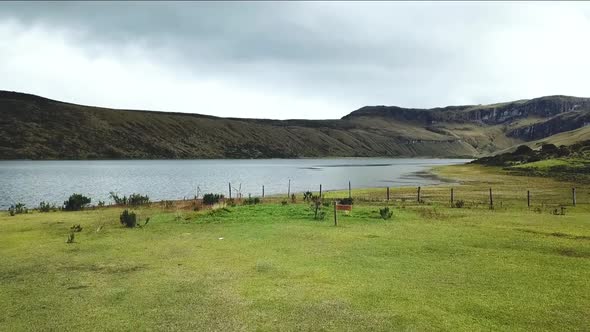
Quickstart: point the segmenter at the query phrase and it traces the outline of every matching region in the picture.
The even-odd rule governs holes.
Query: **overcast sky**
[[[590,97],[590,3],[507,2],[448,2],[184,2],[11,3],[1,2],[0,7],[0,89],[32,93],[59,100],[108,107],[198,113],[222,116],[268,118],[339,118],[364,105],[395,105],[407,107],[431,107],[462,104],[481,104],[559,94]]]

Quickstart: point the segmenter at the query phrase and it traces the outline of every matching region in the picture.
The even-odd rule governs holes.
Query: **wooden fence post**
[[[288,185],[288,197],[290,197],[290,187],[291,181],[289,178]]]
[[[262,198],[266,197],[265,196],[265,189],[263,184],[262,186]]]
[[[334,208],[334,226],[337,226],[338,225],[337,220],[337,205],[336,201],[333,202]]]
[[[572,188],[572,201],[574,208],[576,205],[576,188],[574,188],[576,187]]]
[[[351,183],[349,180],[349,187],[348,185],[349,189],[349,198],[353,197],[351,195]]]
[[[387,201],[391,200],[390,199],[390,187],[387,187]]]
[[[320,184],[319,187],[319,196],[321,199],[322,195],[322,184]]]
[[[491,209],[493,209],[493,199],[492,188],[490,188],[489,191],[490,208]]]
[[[527,190],[527,207],[530,208],[530,190]]]
[[[232,197],[231,188],[231,183],[228,184],[229,192],[229,199],[233,198]]]
[[[451,190],[450,195],[451,207],[454,207],[454,188],[449,189]]]
[[[421,187],[419,186],[417,190],[417,202],[420,203],[421,199]]]

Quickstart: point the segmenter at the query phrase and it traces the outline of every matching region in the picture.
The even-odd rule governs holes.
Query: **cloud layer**
[[[222,116],[270,118],[338,118],[361,106],[379,104],[419,107],[488,103],[554,94],[590,96],[587,80],[590,75],[590,3],[525,3],[329,2],[216,2],[77,3],[67,2],[25,3],[0,3],[0,89],[28,92],[72,102],[110,107],[201,113]]]

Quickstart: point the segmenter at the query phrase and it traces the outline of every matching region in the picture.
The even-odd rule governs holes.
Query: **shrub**
[[[316,199],[314,199],[312,204],[311,207],[313,209],[314,213],[314,219],[319,220],[323,220],[326,214],[325,211],[322,210],[322,203],[318,196],[318,198]]]
[[[165,200],[161,202],[161,203],[165,209],[173,208],[175,204],[174,201],[169,200]]]
[[[379,212],[382,219],[386,220],[391,218],[393,214],[392,210],[391,212],[389,208],[390,207],[386,207],[382,209],[379,209]]]
[[[127,203],[127,197],[125,196],[121,197],[117,194],[114,192],[110,192],[109,195],[116,205],[126,205]]]
[[[42,201],[43,202],[40,202],[38,210],[41,212],[46,212],[55,211],[56,209],[55,205],[52,205],[46,202]]]
[[[73,225],[70,229],[72,233],[77,232],[81,232],[82,230],[82,228],[80,224],[76,224],[78,225]]]
[[[121,205],[136,206],[145,205],[150,203],[150,200],[148,196],[134,193],[129,196],[130,197],[124,196],[120,196],[114,192],[110,192],[109,194],[111,198],[117,205]]]
[[[291,196],[291,202],[294,203],[296,202],[296,196],[297,195],[293,194]]]
[[[73,232],[71,232],[68,236],[67,241],[66,239],[66,244],[67,242],[69,244],[74,243],[75,236]]]
[[[100,201],[99,199],[98,206],[99,207],[104,207],[105,206],[105,202],[104,201]]]
[[[66,211],[77,211],[81,210],[87,205],[91,203],[91,199],[87,197],[80,194],[72,194],[67,201],[64,202],[64,207],[62,208]]]
[[[227,205],[231,207],[235,207],[236,205],[235,199],[231,198],[232,199],[227,199],[226,202]]]
[[[454,207],[459,208],[463,208],[465,203],[463,200],[459,200],[455,202]]]
[[[253,197],[248,197],[248,198],[244,200],[243,204],[246,205],[253,205],[258,204],[260,203],[260,199],[257,197],[251,198]]]
[[[283,201],[282,199],[281,204],[284,206],[288,204],[288,201],[284,200]]]
[[[517,147],[517,149],[512,153],[515,155],[526,155],[532,153],[533,151],[529,146],[525,145],[521,145]]]
[[[13,216],[17,214],[24,214],[28,213],[28,209],[27,209],[25,204],[21,203],[17,203],[15,204],[10,206],[8,210],[10,215]]]
[[[124,226],[128,228],[133,228],[135,227],[137,222],[136,218],[136,214],[134,212],[130,212],[126,209],[121,213],[120,218],[120,223]]]
[[[131,206],[135,206],[146,205],[150,203],[149,197],[146,195],[144,196],[140,194],[133,193],[128,197],[127,201],[127,205]]]
[[[343,198],[339,200],[339,203],[343,205],[353,205],[353,200],[354,202],[353,198]]]
[[[219,203],[220,200],[224,198],[225,197],[221,194],[217,194],[210,193],[203,195],[203,203],[207,205],[212,205],[218,203]]]
[[[311,201],[313,196],[312,192],[310,191],[306,191],[303,195],[303,200],[307,202]]]

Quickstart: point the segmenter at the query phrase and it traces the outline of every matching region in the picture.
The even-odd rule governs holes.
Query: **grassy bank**
[[[144,228],[124,229],[118,223],[120,207],[78,212],[32,213],[14,216],[0,215],[0,329],[9,331],[30,330],[452,330],[586,330],[590,323],[587,313],[590,306],[590,224],[590,187],[544,178],[509,176],[494,168],[471,165],[436,169],[438,175],[455,179],[458,183],[422,188],[422,203],[415,201],[416,188],[393,188],[390,203],[384,202],[385,188],[353,191],[357,200],[350,216],[341,215],[339,227],[333,227],[331,208],[327,208],[324,221],[316,221],[307,203],[281,205],[279,197],[259,205],[230,207],[213,211],[197,211],[157,207],[137,209],[141,218],[151,217]],[[465,200],[464,208],[451,208],[447,197],[452,186],[457,199]],[[72,245],[64,243],[73,223],[83,227]],[[388,204],[395,211],[391,220],[381,220],[378,210]],[[491,210],[486,204],[488,187],[493,187],[497,205]],[[570,206],[570,188],[577,185],[578,206]],[[530,210],[523,199],[527,189],[534,193]],[[552,215],[554,206],[567,206],[566,215]],[[326,197],[344,197],[348,192],[328,192]]]

